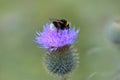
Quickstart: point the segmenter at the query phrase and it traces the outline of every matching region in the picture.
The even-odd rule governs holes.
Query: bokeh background
[[[120,50],[119,43],[114,43],[114,39],[111,40],[111,37],[114,38],[113,35],[110,34],[109,27],[114,27],[113,23],[116,23],[118,27],[119,23],[120,22],[116,22],[115,18],[120,15],[120,0],[0,0],[0,80],[59,80],[59,77],[53,75],[49,73],[45,70],[45,66],[43,64],[43,60],[45,52],[46,51],[38,47],[38,45],[34,42],[35,36],[35,32],[38,31],[42,31],[42,26],[47,23],[50,23],[49,18],[67,19],[68,21],[72,23],[72,26],[75,26],[81,30],[77,38],[77,44],[75,44],[75,47],[78,51],[78,55],[80,63],[79,63],[77,67],[70,75],[71,80],[120,80]],[[120,29],[119,27],[117,30]]]

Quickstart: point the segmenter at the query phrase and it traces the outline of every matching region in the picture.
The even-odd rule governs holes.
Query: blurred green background
[[[50,23],[49,18],[67,19],[68,21],[72,23],[72,26],[76,26],[78,28],[80,27],[81,30],[77,38],[77,43],[75,47],[78,51],[79,57],[80,62],[77,67],[70,75],[71,80],[120,80],[120,49],[117,45],[110,41],[108,37],[107,36],[107,28],[110,26],[106,26],[108,22],[112,20],[114,16],[120,16],[120,0],[49,0],[0,0],[0,80],[58,80],[60,79],[56,76],[52,75],[45,70],[45,66],[43,64],[43,60],[45,52],[46,51],[38,47],[38,45],[34,42],[35,36],[35,32],[38,31],[42,31],[42,26],[47,23]]]

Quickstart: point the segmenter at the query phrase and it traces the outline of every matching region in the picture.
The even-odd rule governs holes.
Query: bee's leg
[[[59,31],[59,29],[57,29],[57,34]]]

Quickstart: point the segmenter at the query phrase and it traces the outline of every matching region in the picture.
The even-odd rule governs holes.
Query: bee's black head
[[[67,20],[63,19],[59,20],[64,23],[62,24],[67,28],[69,28],[69,24]]]

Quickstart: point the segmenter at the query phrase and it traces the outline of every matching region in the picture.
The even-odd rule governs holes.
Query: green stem
[[[68,80],[66,76],[65,75],[61,75],[61,80]]]

